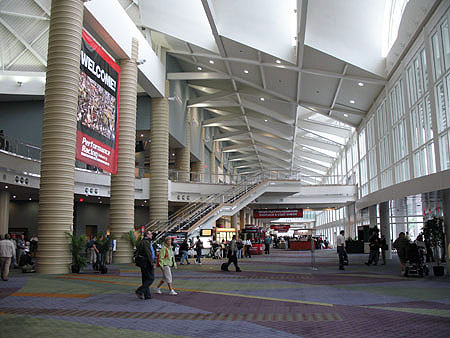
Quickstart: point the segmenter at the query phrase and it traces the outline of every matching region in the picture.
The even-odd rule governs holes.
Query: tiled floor
[[[174,284],[179,296],[170,296],[167,289],[163,289],[163,295],[153,294],[153,299],[145,301],[136,298],[134,290],[140,283],[140,273],[134,265],[113,265],[106,276],[88,270],[81,274],[56,275],[22,274],[16,270],[11,273],[9,281],[0,283],[0,337],[228,337],[419,337],[450,337],[450,279],[444,277],[406,278],[400,276],[397,257],[383,266],[364,266],[366,255],[350,255],[350,264],[344,272],[337,269],[337,256],[334,250],[316,251],[315,270],[311,266],[311,253],[273,250],[271,255],[256,256],[239,262],[243,272],[223,272],[219,270],[222,261],[205,259],[202,265],[183,265],[174,271]],[[157,282],[161,274],[157,269]]]

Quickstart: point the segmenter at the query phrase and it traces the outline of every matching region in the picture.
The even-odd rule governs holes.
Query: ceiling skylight
[[[399,28],[404,10],[409,0],[386,0],[385,6],[385,10],[383,32],[383,37],[382,56],[386,57],[395,41],[397,38]]]

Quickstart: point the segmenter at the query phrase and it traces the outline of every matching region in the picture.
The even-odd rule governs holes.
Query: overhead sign
[[[270,210],[266,209],[263,209],[259,210],[253,210],[253,217],[256,218],[302,218],[303,216],[303,209],[274,209]]]
[[[280,232],[288,232],[290,228],[290,225],[272,225],[269,227],[273,230]]]
[[[113,174],[117,174],[118,132],[119,85],[120,79],[120,68],[84,30],[82,36],[82,45],[80,57],[80,73],[78,95],[77,132],[76,159],[85,163],[102,169]]]

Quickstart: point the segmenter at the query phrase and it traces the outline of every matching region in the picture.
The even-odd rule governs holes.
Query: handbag
[[[143,268],[144,267],[147,265],[147,258],[144,256],[138,254],[135,259],[135,262],[136,266]]]

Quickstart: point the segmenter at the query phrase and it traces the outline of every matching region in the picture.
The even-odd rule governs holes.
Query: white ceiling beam
[[[250,162],[248,163],[242,164],[235,166],[233,167],[237,169],[250,168],[259,168],[260,166],[260,162]]]
[[[220,123],[238,120],[242,121],[242,116],[239,114],[229,114],[231,115],[227,115],[216,117],[211,119],[203,120],[202,122],[202,126],[209,126],[212,124]]]
[[[255,140],[256,141],[267,145],[276,147],[280,149],[280,150],[287,151],[291,148],[292,144],[292,141],[287,141],[283,139],[279,138],[274,138],[265,136],[257,133],[253,133],[253,136]]]
[[[266,132],[279,136],[279,137],[284,139],[291,140],[292,130],[293,127],[291,126],[278,123],[275,126],[275,123],[262,122],[259,120],[255,118],[248,117],[248,119],[252,126],[253,127]]]
[[[299,146],[305,145],[314,147],[330,151],[337,153],[341,150],[341,147],[337,145],[309,138],[305,137],[297,137],[296,144]]]
[[[264,89],[268,88],[267,87],[265,76],[264,68],[261,64],[262,60],[261,51],[258,51],[258,62],[260,63],[259,68],[260,73],[261,77],[261,81]]]
[[[39,16],[35,15],[27,14],[15,12],[6,11],[4,10],[0,10],[0,14],[12,16],[15,16],[25,18],[29,18],[39,20],[48,21],[51,19],[48,17]]]
[[[221,91],[218,89],[214,88],[200,85],[196,85],[189,83],[188,82],[188,86],[201,92],[208,93],[206,94],[211,94]]]
[[[253,149],[253,144],[251,143],[242,143],[240,144],[236,144],[222,148],[222,152],[226,153],[227,152],[237,152],[250,149]]]
[[[274,150],[268,149],[266,147],[260,146],[257,145],[258,151],[263,154],[266,154],[274,158],[290,163],[291,158],[291,154],[288,152],[282,152]]]
[[[22,36],[4,20],[0,17],[0,23],[22,43],[44,66],[47,66],[47,62]]]
[[[208,111],[221,116],[233,114],[235,114],[234,112],[228,111],[224,109],[218,109],[207,107],[208,108],[204,108]]]
[[[296,164],[299,165],[321,171],[326,172],[330,169],[330,167],[324,166],[314,162],[310,161],[306,159],[303,159],[299,161],[296,161]]]
[[[240,130],[236,132],[227,133],[214,136],[214,141],[222,142],[225,141],[230,141],[237,140],[248,139],[249,135],[248,136],[248,131],[244,131]]]
[[[167,79],[170,80],[187,80],[185,81],[192,80],[226,80],[232,78],[228,75],[223,73],[207,72],[179,72],[175,73],[167,73]]]
[[[271,118],[286,124],[292,124],[294,121],[294,119],[288,116],[282,114],[271,109],[265,107],[259,104],[243,99],[241,99],[242,105],[246,108],[255,111],[264,115]]]
[[[299,69],[297,66],[293,65],[292,66],[284,64],[283,65],[275,63],[261,62],[254,60],[241,58],[231,57],[223,57],[219,55],[215,54],[199,53],[192,53],[184,51],[170,50],[169,53],[175,56],[179,55],[180,56],[184,55],[201,57],[208,58],[213,60],[217,60],[233,62],[237,62],[251,65],[289,70],[294,71],[301,72],[305,74],[310,74],[323,77],[334,78],[340,78],[356,82],[362,82],[370,84],[380,85],[383,86],[388,82],[386,80],[379,78],[372,78],[360,76],[344,75],[337,73],[308,68]]]
[[[342,138],[348,138],[352,131],[349,129],[343,128],[338,126],[330,125],[324,123],[318,122],[314,122],[310,120],[303,120],[299,121],[299,128],[325,133],[338,136]]]
[[[243,156],[231,157],[227,160],[230,162],[234,162],[245,161],[257,160],[258,159],[256,155],[254,156]]]
[[[303,101],[302,100],[299,104],[303,107],[311,109],[315,111],[314,109],[329,111],[332,111],[344,113],[355,115],[363,118],[367,115],[367,111],[349,109],[345,108],[337,107],[331,107],[314,103]]]
[[[301,158],[313,159],[319,161],[326,163],[331,164],[334,162],[335,158],[316,152],[301,150],[297,148],[296,148],[294,152],[295,156]]]
[[[8,65],[6,65],[5,69],[8,70],[13,66],[16,61],[20,59],[20,57],[28,51],[28,48],[25,47],[20,53],[16,55],[13,60],[10,61]],[[45,34],[48,32],[49,28],[49,26],[47,26],[30,44],[31,46],[37,41]]]
[[[340,89],[342,85],[342,78],[340,78],[338,82],[338,85],[334,94],[334,95],[330,110],[329,109],[328,115],[332,115],[331,114],[335,106]],[[348,67],[348,64],[346,63],[343,70],[342,75],[345,75],[347,71]]]
[[[355,128],[357,128],[358,125],[357,124],[341,118],[333,115],[328,115],[328,113],[317,109],[316,108],[312,108],[306,105],[300,105],[303,107],[314,113],[316,113],[325,116],[329,118],[343,123]]]
[[[234,93],[229,91],[220,91],[215,93],[192,98],[188,100],[188,106],[191,105],[195,104],[214,100],[218,99],[222,99],[232,95],[234,95]]]
[[[303,174],[305,174],[309,176],[318,177],[322,176],[326,174],[326,172],[322,173],[323,172],[317,172],[311,169],[301,166],[296,166],[296,169],[300,171]]]
[[[46,8],[48,7],[44,5],[41,0],[34,0],[34,4],[35,3],[50,17],[51,13],[50,8]]]
[[[241,106],[237,103],[228,101],[208,101],[210,102],[205,102],[194,104],[189,105],[186,107],[191,108],[211,108],[230,107],[239,107]]]

